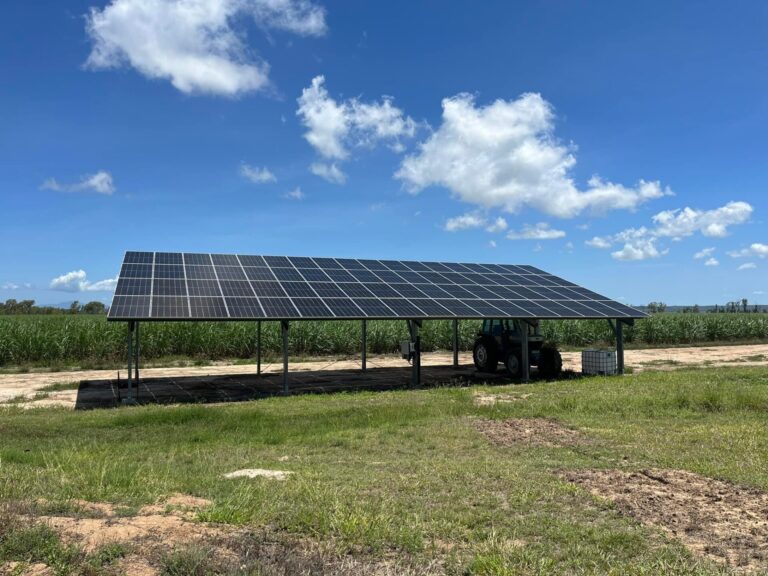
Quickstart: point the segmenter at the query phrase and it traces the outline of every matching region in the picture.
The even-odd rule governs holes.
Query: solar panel
[[[525,265],[367,260],[249,255],[154,252],[126,252],[108,318],[112,320],[334,319],[393,318],[411,319],[449,318],[641,318],[644,313],[532,266]]]

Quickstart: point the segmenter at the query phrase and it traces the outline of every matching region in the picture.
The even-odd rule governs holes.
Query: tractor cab
[[[476,368],[481,372],[495,372],[500,361],[504,364],[510,375],[516,377],[520,375],[522,363],[522,336],[527,333],[529,357],[526,359],[530,365],[537,367],[540,376],[548,379],[556,377],[562,369],[562,359],[556,348],[544,345],[544,337],[540,334],[539,320],[493,319],[484,319],[473,349],[473,357]]]

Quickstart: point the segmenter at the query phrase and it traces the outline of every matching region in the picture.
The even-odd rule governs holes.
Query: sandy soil
[[[755,345],[677,348],[664,348],[629,350],[625,351],[625,363],[635,371],[669,369],[688,366],[759,365],[768,366],[768,344]],[[47,386],[52,384],[116,379],[119,374],[125,380],[126,370],[87,370],[59,372],[8,374],[0,374],[0,403],[23,397],[30,399]],[[145,368],[141,370],[142,378],[197,377],[252,374],[256,371],[254,365],[232,365],[223,363],[209,366],[193,367]],[[289,368],[292,374],[315,371],[322,372],[359,369],[361,360],[354,358],[342,360],[319,360],[290,363]],[[30,404],[37,407],[46,406],[75,406],[78,390],[63,390],[48,393]],[[396,356],[368,356],[368,368],[406,367],[407,363]],[[452,354],[448,352],[424,353],[422,357],[422,366],[451,366]],[[564,369],[581,372],[580,352],[563,352]],[[276,374],[282,371],[282,363],[264,364],[261,370],[266,374]],[[459,360],[462,366],[471,367],[472,362],[471,353],[461,353]]]
[[[582,485],[595,495],[613,501],[620,511],[633,517],[642,523],[656,527],[679,539],[695,553],[743,571],[764,570],[768,559],[768,494],[684,471],[672,470],[651,470],[639,472],[628,472],[616,470],[588,470],[564,473],[566,480]]]
[[[77,512],[66,516],[29,514],[13,519],[26,526],[33,522],[46,524],[57,532],[64,543],[73,544],[86,553],[92,553],[106,544],[121,544],[126,553],[103,573],[133,576],[157,576],[163,572],[164,557],[173,552],[202,552],[205,569],[199,567],[199,572],[222,574],[255,573],[271,576],[287,576],[297,574],[311,574],[319,576],[434,576],[445,572],[442,563],[436,560],[430,565],[411,565],[408,557],[370,559],[361,554],[358,558],[351,555],[340,556],[334,552],[331,545],[267,530],[252,530],[196,521],[197,514],[212,504],[209,500],[178,494],[152,505],[142,507],[135,516],[120,516],[120,508],[108,503],[72,501]],[[44,564],[21,565],[17,562],[0,563],[0,575],[53,576],[54,570]],[[37,501],[38,505],[45,507],[46,501]]]
[[[543,418],[515,418],[502,421],[498,420],[477,420],[473,422],[474,426],[493,443],[502,446],[540,446],[555,447],[572,446],[583,444],[587,440],[577,431],[566,427],[555,421]]]

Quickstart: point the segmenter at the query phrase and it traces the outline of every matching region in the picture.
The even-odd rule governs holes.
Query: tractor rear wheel
[[[522,364],[521,366],[520,354],[517,352],[510,352],[505,359],[504,363],[507,370],[510,376],[515,377],[520,376]]]
[[[498,358],[495,343],[492,339],[486,338],[479,338],[475,343],[473,350],[473,358],[476,369],[480,372],[492,373],[496,371],[498,364]]]
[[[562,370],[562,358],[560,353],[555,347],[544,347],[540,350],[538,368],[539,376],[544,379],[553,379],[559,376]]]

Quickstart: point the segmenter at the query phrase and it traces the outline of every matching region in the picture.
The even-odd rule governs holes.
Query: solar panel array
[[[111,320],[171,320],[194,319],[219,320],[254,319],[334,319],[517,318],[640,318],[644,313],[531,266],[522,265],[455,263],[216,254],[150,252],[126,252],[109,315]]]

